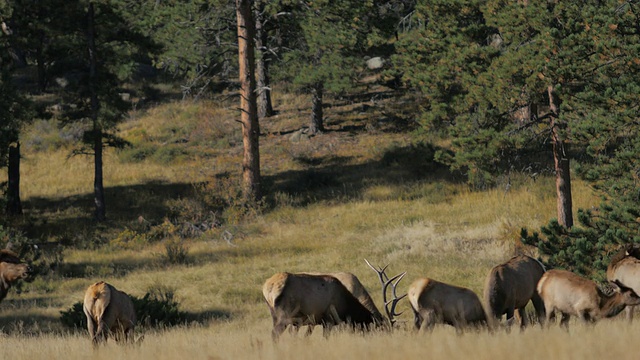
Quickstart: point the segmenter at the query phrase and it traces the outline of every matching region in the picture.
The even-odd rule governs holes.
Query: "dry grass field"
[[[238,221],[229,213],[224,223],[182,243],[188,255],[185,264],[167,263],[163,241],[128,247],[114,246],[111,241],[141,218],[158,223],[168,211],[198,212],[197,199],[207,198],[209,192],[225,192],[240,172],[241,141],[233,102],[175,103],[137,111],[122,126],[119,133],[138,147],[176,148],[167,162],[161,157],[124,162],[124,153],[109,150],[105,161],[108,222],[97,228],[91,222],[92,165],[90,159],[78,157],[68,158],[68,148],[37,151],[25,147],[22,169],[22,196],[27,214],[24,221],[28,229],[56,240],[89,241],[97,232],[106,243],[101,249],[68,247],[63,254],[63,265],[52,274],[26,285],[21,295],[13,291],[0,305],[0,359],[336,359],[432,358],[437,359],[565,359],[636,358],[634,339],[640,325],[613,318],[590,327],[573,322],[569,332],[557,328],[489,332],[471,331],[458,336],[451,327],[438,327],[430,334],[415,334],[411,328],[412,314],[407,301],[400,302],[400,327],[392,333],[376,332],[364,335],[338,331],[325,340],[319,327],[310,338],[285,334],[277,344],[271,343],[271,320],[261,293],[262,282],[276,271],[349,271],[358,275],[380,308],[382,297],[376,274],[365,265],[365,258],[378,265],[389,264],[388,273],[408,272],[398,289],[403,292],[413,279],[425,276],[469,288],[480,294],[487,271],[519,250],[518,236],[521,226],[536,230],[555,215],[554,179],[512,174],[508,191],[502,186],[487,191],[472,191],[454,175],[425,162],[410,133],[391,128],[382,108],[364,109],[359,104],[339,103],[327,109],[327,133],[313,137],[292,138],[308,117],[308,103],[303,96],[281,95],[274,99],[280,114],[263,122],[261,144],[262,169],[271,208]],[[125,347],[110,343],[94,351],[85,332],[72,332],[60,325],[59,314],[81,300],[87,285],[102,279],[133,295],[142,296],[152,288],[169,291],[193,320],[188,325],[164,330],[136,329],[145,339],[139,346]],[[597,205],[597,197],[586,184],[576,179],[573,184],[574,210]]]

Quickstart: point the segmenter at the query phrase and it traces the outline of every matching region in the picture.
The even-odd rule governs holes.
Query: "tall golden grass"
[[[3,359],[68,359],[111,359],[266,359],[290,360],[305,359],[405,359],[410,358],[495,360],[521,358],[530,359],[637,359],[635,339],[640,327],[637,322],[632,324],[617,320],[601,322],[594,326],[575,324],[568,332],[556,326],[546,329],[535,328],[508,333],[501,330],[493,334],[482,331],[457,334],[449,328],[437,327],[432,333],[418,333],[402,330],[389,333],[354,334],[346,332],[335,332],[325,339],[318,330],[308,338],[291,336],[285,333],[278,343],[272,343],[269,333],[270,324],[266,321],[259,321],[255,324],[241,327],[229,324],[204,328],[178,328],[160,332],[147,333],[139,346],[119,346],[111,342],[101,348],[93,349],[88,338],[77,335],[56,335],[10,336],[2,338],[0,353]]]

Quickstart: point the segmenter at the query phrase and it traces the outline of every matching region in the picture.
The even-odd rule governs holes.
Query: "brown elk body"
[[[365,308],[371,312],[376,322],[381,323],[385,322],[385,318],[376,306],[372,298],[364,286],[354,274],[347,272],[335,272],[327,274],[339,280],[345,287]]]
[[[408,292],[408,296],[414,315],[415,328],[422,330],[427,329],[432,329],[435,324],[440,323],[448,324],[454,326],[459,331],[468,325],[479,324],[486,324],[486,316],[482,305],[477,295],[470,289],[448,284],[427,278],[421,278],[413,282],[410,286]]]
[[[306,272],[303,274],[316,275],[326,275],[334,277],[339,280],[352,295],[366,308],[371,312],[374,318],[374,322],[377,324],[382,324],[387,321],[378,309],[364,286],[357,277],[357,276],[349,272],[334,272],[328,273]],[[315,325],[315,324],[308,326],[307,335],[311,334]],[[297,326],[293,327],[297,330]]]
[[[556,311],[562,313],[561,325],[567,327],[571,316],[576,316],[587,322],[594,322],[602,318],[613,317],[622,311],[625,307],[640,304],[640,297],[631,289],[618,282],[611,283],[614,288],[613,295],[607,295],[600,290],[595,282],[568,271],[562,270],[551,270],[545,273],[538,284],[537,289],[545,305],[546,311],[546,321],[549,322],[555,315]]]
[[[127,294],[104,282],[103,280],[89,286],[85,293],[83,307],[84,312],[87,318],[88,331],[95,346],[102,342],[106,342],[109,334],[113,335],[116,341],[123,340],[130,343],[134,343],[133,335],[136,318],[134,306],[131,299]]]
[[[512,258],[508,261],[492,268],[487,276],[483,293],[484,306],[489,322],[493,323],[505,314],[509,325],[513,320],[516,309],[521,320],[521,327],[525,327],[527,323],[525,308],[529,301],[533,303],[538,319],[542,318],[545,313],[544,305],[536,289],[539,280],[545,272],[545,267],[537,260],[524,254]]]
[[[24,263],[19,259],[18,255],[11,251],[3,248],[0,252],[0,302],[7,296],[8,292],[12,285],[19,280],[24,280],[29,281],[33,273],[32,269],[29,264]]]
[[[640,260],[636,257],[638,256],[637,251],[638,249],[628,245],[612,257],[607,269],[607,279],[610,281],[618,281],[624,285],[624,286],[632,288],[637,294],[640,294]],[[632,320],[633,316],[634,306],[630,306],[625,309],[628,319]]]
[[[375,316],[336,278],[329,275],[296,274],[280,272],[267,279],[263,286],[263,294],[272,316],[273,326],[272,335],[275,341],[290,324],[297,327],[307,325],[314,326],[322,323],[325,336],[329,334],[332,326],[347,322],[352,328],[367,328],[375,322]]]

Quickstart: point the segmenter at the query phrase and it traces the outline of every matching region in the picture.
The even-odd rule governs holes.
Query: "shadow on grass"
[[[4,312],[8,312],[10,308],[12,312],[13,311],[24,309],[41,308],[48,308],[52,306],[57,306],[62,304],[57,303],[54,298],[47,296],[41,295],[35,296],[31,295],[22,297],[15,297],[18,295],[13,295],[0,302],[0,309],[4,310],[0,312],[0,318],[2,318]]]
[[[0,314],[0,334],[13,335],[32,335],[72,333],[79,334],[87,334],[87,329],[82,324],[74,327],[68,327],[63,325],[59,316],[54,316],[26,313],[20,314]],[[144,319],[138,321],[136,325],[136,332],[141,332],[166,329],[173,327],[186,326],[206,326],[215,321],[227,321],[233,319],[233,313],[229,311],[214,309],[200,312],[185,312],[182,320],[177,324],[169,326],[157,325],[156,326],[144,322]]]
[[[56,270],[57,275],[65,279],[78,278],[103,277],[123,277],[133,272],[140,270],[156,270],[174,266],[178,268],[182,266],[204,265],[224,261],[230,261],[234,259],[243,259],[276,255],[281,253],[294,254],[305,254],[313,251],[311,247],[297,246],[290,247],[264,248],[230,247],[213,249],[196,253],[189,253],[184,264],[169,264],[159,254],[157,258],[141,259],[120,259],[114,260],[108,263],[104,262],[97,262],[88,260],[74,263],[61,263]]]
[[[189,183],[169,183],[154,181],[142,184],[126,186],[106,187],[107,221],[97,224],[93,218],[93,193],[61,198],[31,198],[24,201],[23,206],[30,218],[36,219],[25,226],[26,235],[36,239],[45,236],[57,238],[62,245],[86,248],[95,248],[113,239],[114,235],[127,228],[134,229],[147,221],[157,225],[166,217],[180,216],[176,209],[176,202],[202,199],[202,190]],[[438,182],[459,183],[465,181],[465,177],[450,172],[447,167],[434,161],[434,154],[439,149],[428,144],[393,147],[380,155],[378,159],[367,163],[353,165],[351,157],[328,154],[319,156],[307,155],[296,159],[306,169],[286,171],[262,178],[264,192],[267,200],[273,199],[274,195],[283,193],[295,199],[291,205],[304,206],[317,201],[329,200],[341,202],[361,199],[365,191],[372,185],[398,185],[404,187],[426,182]],[[125,262],[113,264],[113,275],[124,275],[133,269],[154,265],[145,261],[134,264]],[[93,264],[89,261],[64,270],[72,277],[88,275],[85,267]],[[228,194],[216,194],[224,199]]]
[[[460,174],[453,173],[444,165],[434,160],[434,155],[439,149],[428,144],[419,144],[410,146],[393,148],[382,154],[379,160],[363,164],[351,165],[349,157],[332,156],[308,157],[297,159],[299,163],[308,166],[308,169],[282,172],[276,175],[263,177],[263,183],[270,193],[281,192],[300,199],[299,205],[307,205],[315,201],[331,200],[340,202],[361,199],[365,191],[373,184],[409,187],[415,184],[439,182],[448,183],[463,183],[467,179]],[[428,193],[422,195],[428,197]]]
[[[63,333],[64,331],[63,327],[58,317],[38,314],[25,313],[21,314],[0,315],[0,333],[10,335],[38,335],[46,333]]]
[[[208,325],[210,322],[223,320],[224,321],[230,320],[234,318],[233,313],[229,311],[223,310],[216,309],[212,310],[208,310],[199,312],[185,312],[185,321],[187,324],[191,324]]]

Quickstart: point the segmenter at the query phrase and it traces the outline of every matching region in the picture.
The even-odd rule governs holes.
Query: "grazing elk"
[[[467,325],[483,325],[487,323],[487,319],[482,305],[478,297],[473,291],[469,289],[448,284],[428,278],[421,278],[414,281],[409,287],[408,296],[414,315],[414,322],[417,330],[433,329],[434,324],[442,323],[454,326],[458,332],[462,331]]]
[[[354,274],[349,272],[340,272],[324,273],[310,272],[303,274],[318,275],[327,275],[335,278],[342,283],[349,292],[366,308],[372,313],[374,319],[374,323],[378,325],[385,323],[385,319],[378,309],[364,286]],[[306,335],[310,335],[312,333],[315,323],[308,326]],[[297,331],[298,327],[294,325],[291,327]]]
[[[640,264],[638,248],[631,244],[627,244],[617,253],[613,255],[607,268],[607,280],[612,281],[618,281],[628,287],[632,288],[637,294],[640,293]],[[633,316],[634,306],[629,306],[625,309],[626,315],[628,320],[632,320]]]
[[[289,324],[295,328],[307,325],[311,327],[319,324],[323,325],[323,335],[328,336],[333,326],[345,323],[354,328],[368,329],[372,326],[379,325],[379,317],[357,298],[358,291],[353,292],[335,276],[324,274],[301,273],[295,274],[283,272],[274,275],[263,284],[263,294],[272,316],[273,326],[272,337],[276,341]],[[360,283],[355,277],[346,276],[342,279],[354,278]],[[397,280],[399,276],[390,279],[390,282]]]
[[[109,333],[113,335],[116,341],[124,340],[126,342],[133,343],[134,328],[136,320],[136,316],[134,306],[130,297],[125,293],[118,290],[110,284],[100,281],[89,286],[85,293],[83,307],[84,312],[87,318],[88,331],[92,340],[94,345],[107,341]]]
[[[536,289],[539,280],[545,272],[545,267],[537,260],[524,254],[512,258],[508,261],[494,267],[490,270],[486,279],[483,295],[484,304],[488,322],[493,326],[496,320],[500,320],[505,313],[509,327],[513,321],[516,308],[521,321],[521,329],[527,325],[527,319],[525,308],[530,300],[533,304],[538,319],[542,318],[545,313],[544,305]]]
[[[577,316],[586,322],[594,322],[602,318],[613,317],[622,311],[625,307],[640,304],[640,298],[635,292],[618,281],[610,283],[614,289],[613,294],[607,295],[600,290],[595,282],[568,271],[562,270],[550,270],[543,275],[537,286],[537,290],[543,300],[546,310],[546,318],[547,324],[554,317],[556,311],[562,313],[561,324],[567,328],[571,315]]]
[[[9,290],[13,284],[19,280],[29,281],[33,279],[33,270],[30,265],[22,262],[19,258],[17,254],[7,249],[0,249],[0,302],[7,296]]]

